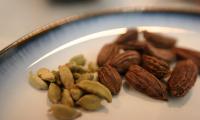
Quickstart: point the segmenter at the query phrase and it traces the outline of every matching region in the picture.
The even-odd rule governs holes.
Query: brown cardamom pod
[[[183,60],[185,61],[181,61],[177,63],[173,71],[169,80],[168,79],[168,84],[170,92],[173,96],[180,97],[186,95],[189,91],[194,85],[196,81],[198,73],[198,69],[195,63],[191,60]]]
[[[98,72],[99,77],[99,81],[109,89],[113,95],[118,94],[121,88],[122,82],[121,76],[119,74],[116,69],[110,66],[111,65],[106,65],[102,67],[101,67]]]
[[[200,52],[195,50],[183,48],[174,48],[173,50],[176,55],[179,59],[191,59],[198,67],[200,71]]]
[[[129,69],[125,76],[126,80],[129,84],[131,86],[137,90],[153,98],[167,101],[167,93],[166,86],[161,82],[152,74],[147,71],[141,67],[137,65],[132,65]]]
[[[160,48],[169,49],[174,47],[176,43],[176,39],[171,37],[162,35],[157,33],[152,33],[147,31],[143,31],[143,34],[146,40],[154,46],[158,48]]]
[[[108,44],[104,45],[102,49],[100,51],[97,58],[97,63],[99,66],[103,66],[106,62],[112,58],[117,54],[118,54],[120,49],[119,49],[118,45],[114,44]]]
[[[176,57],[174,53],[170,50],[158,48],[156,48],[150,44],[147,44],[146,51],[146,53],[152,56],[156,57],[165,61],[169,63],[175,60]]]
[[[127,50],[136,50],[143,53],[147,48],[147,42],[143,41],[133,41],[135,42],[130,42],[126,44],[123,44],[119,45],[120,48],[126,51]]]
[[[142,62],[142,67],[154,75],[159,79],[161,79],[168,76],[166,75],[169,75],[170,71],[170,69],[169,64],[162,60],[156,58],[156,57],[145,55],[144,54],[142,58],[143,64]]]
[[[130,41],[137,41],[138,36],[138,32],[137,29],[129,29],[127,32],[119,36],[115,42],[115,43],[120,44],[125,44]]]
[[[128,70],[129,67],[134,64],[139,64],[141,59],[140,54],[136,51],[126,51],[123,53],[121,53],[117,55],[111,59],[110,64],[110,65],[114,67],[119,71],[117,72],[123,73],[127,70]]]

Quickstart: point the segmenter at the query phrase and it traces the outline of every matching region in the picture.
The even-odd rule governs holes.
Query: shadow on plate
[[[105,107],[106,106],[108,106],[108,105],[112,106],[112,108],[116,109],[120,109],[120,107],[122,104],[119,98],[120,96],[121,98],[120,92],[118,95],[114,95],[112,98],[112,103],[109,103],[105,101],[106,103]]]
[[[137,91],[133,88],[131,88],[125,81],[123,84],[123,88],[126,93],[127,94],[131,96],[133,96],[137,98],[140,98],[141,100],[150,101],[148,102],[162,103],[167,103],[167,101],[165,101],[154,99],[142,93]]]
[[[192,95],[192,89],[186,96],[178,98],[173,97],[169,98],[168,105],[170,107],[177,107],[178,108],[184,106],[190,99]]]

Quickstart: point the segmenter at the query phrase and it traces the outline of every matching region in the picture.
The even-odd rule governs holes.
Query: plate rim
[[[154,13],[158,12],[177,13],[191,14],[200,15],[200,8],[196,7],[191,8],[175,7],[122,7],[124,8],[120,8],[108,9],[99,11],[91,12],[83,14],[77,15],[61,18],[59,19],[42,26],[26,34],[13,42],[7,46],[0,50],[0,57],[10,49],[15,48],[22,45],[31,40],[32,40],[31,38],[35,37],[43,33],[47,32],[65,24],[69,24],[69,23],[84,19],[98,16],[112,14],[119,13],[138,12],[149,12]]]

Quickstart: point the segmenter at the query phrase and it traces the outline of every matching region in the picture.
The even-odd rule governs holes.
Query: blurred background
[[[132,7],[139,7],[143,8],[147,6],[150,7],[150,6],[169,7],[167,6],[174,7],[191,8],[196,7],[200,7],[200,0],[0,0],[0,50],[24,35],[32,31],[37,28],[47,24],[60,18],[77,15],[92,12],[99,11],[107,9],[119,8]]]

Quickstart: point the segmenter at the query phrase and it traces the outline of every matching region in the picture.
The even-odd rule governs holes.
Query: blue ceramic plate
[[[46,91],[39,91],[31,87],[28,82],[28,73],[30,70],[35,71],[39,68],[44,67],[52,69],[57,69],[57,66],[66,63],[69,59],[71,57],[78,54],[84,54],[89,61],[95,61],[98,52],[104,44],[112,41],[120,34],[124,33],[129,28],[136,27],[140,30],[146,30],[163,33],[178,38],[178,45],[200,50],[200,28],[200,11],[191,10],[163,9],[150,9],[146,10],[120,10],[88,15],[62,19],[33,32],[21,38],[16,42],[1,51],[0,58],[0,120],[53,120],[55,119],[48,114],[49,104]],[[134,120],[132,119],[139,120],[168,120],[172,119],[177,120],[179,119],[184,120],[199,120],[200,118],[199,110],[200,102],[200,83],[199,78],[190,93],[181,99],[171,99],[167,102],[152,99],[144,95],[133,90],[127,91],[122,88],[119,95],[113,98],[113,102],[110,104],[104,102],[105,108],[96,112],[83,112],[83,115],[77,120]]]

